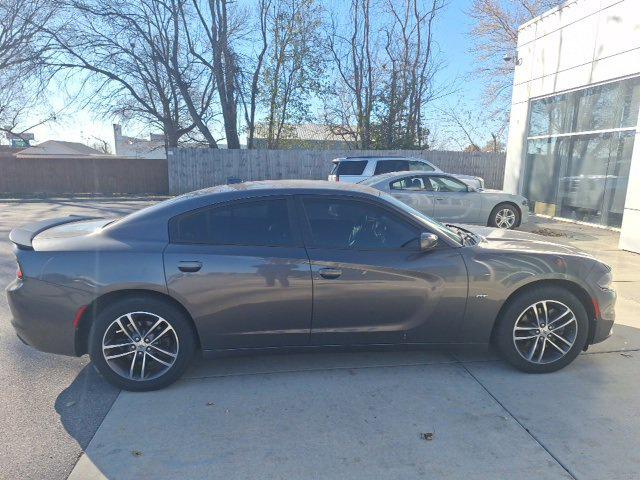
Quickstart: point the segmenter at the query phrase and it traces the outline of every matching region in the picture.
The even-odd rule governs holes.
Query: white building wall
[[[522,184],[524,153],[526,142],[529,99],[550,95],[598,83],[640,74],[640,0],[572,0],[522,25],[519,30],[518,45],[519,64],[515,69],[504,187],[507,191],[518,192]],[[640,253],[640,134],[637,130],[621,235],[620,247]]]

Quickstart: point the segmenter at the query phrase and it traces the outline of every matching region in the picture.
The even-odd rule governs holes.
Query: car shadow
[[[84,451],[121,391],[107,382],[95,369],[91,363],[83,368],[70,385],[59,394],[55,402],[55,409],[63,426],[69,435],[75,439]]]

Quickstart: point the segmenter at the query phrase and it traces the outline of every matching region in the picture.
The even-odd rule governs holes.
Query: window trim
[[[431,178],[431,175],[418,174],[414,175],[408,175],[398,178],[394,180],[390,181],[388,185],[389,191],[398,192],[424,193],[433,193],[432,189],[415,190],[401,189],[396,189],[392,187],[394,183],[415,177],[420,177],[424,185],[425,179]],[[430,186],[430,181],[429,184]]]
[[[275,195],[260,195],[236,199],[232,199],[210,204],[194,209],[182,212],[170,218],[168,222],[169,244],[180,245],[193,245],[211,247],[246,247],[269,248],[283,248],[302,247],[304,246],[301,235],[299,222],[294,214],[294,201],[291,195],[273,194]],[[253,203],[261,200],[265,201],[272,200],[285,200],[286,203],[292,237],[292,243],[285,245],[253,244],[225,243],[209,243],[201,242],[175,241],[176,229],[176,225],[179,219],[190,215],[194,215],[206,210],[220,209],[232,206],[240,205],[248,203]]]
[[[455,182],[458,182],[466,188],[465,190],[455,191],[454,192],[450,191],[445,191],[445,192],[433,190],[433,186],[431,192],[440,194],[441,193],[469,193],[469,185],[462,181],[452,176],[448,175],[444,175],[440,174],[441,175],[432,175],[426,176],[424,177],[431,178],[445,178],[451,180]]]
[[[339,195],[333,194],[303,193],[295,195],[297,207],[300,218],[300,225],[305,248],[316,250],[327,250],[361,252],[410,252],[419,253],[421,249],[395,248],[348,248],[319,246],[314,243],[309,219],[304,206],[304,199],[320,199],[357,201],[382,208],[399,219],[404,223],[416,231],[418,240],[421,233],[430,230],[407,215],[403,212],[384,202],[355,195]],[[452,248],[444,238],[437,248],[440,249],[446,244],[446,248]]]

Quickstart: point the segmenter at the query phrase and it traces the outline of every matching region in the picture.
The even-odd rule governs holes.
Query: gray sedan
[[[16,332],[24,342],[42,351],[70,355],[87,354],[106,379],[120,387],[132,390],[151,390],[166,386],[182,375],[196,349],[208,353],[373,344],[380,345],[496,345],[507,361],[526,372],[548,372],[564,367],[589,345],[606,339],[613,325],[615,300],[609,267],[574,248],[552,243],[531,234],[479,227],[473,231],[460,227],[446,227],[384,193],[366,186],[304,181],[271,181],[221,186],[171,199],[117,220],[71,217],[41,221],[10,231],[18,264],[17,277],[6,289]]]
[[[494,190],[475,189],[452,175],[438,172],[413,172],[398,172],[375,176],[360,183],[390,194],[422,213],[443,222],[485,225],[512,230],[528,220],[528,201],[524,197]]]

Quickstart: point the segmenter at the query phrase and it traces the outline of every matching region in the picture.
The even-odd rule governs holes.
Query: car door
[[[435,250],[424,252],[419,250],[418,241],[422,228],[413,221],[385,202],[346,196],[306,195],[298,197],[304,221],[303,231],[311,266],[314,289],[311,343],[316,345],[379,344],[446,342],[457,336],[456,330],[464,313],[467,291],[467,270],[458,250],[443,241]]]
[[[455,178],[448,176],[441,176],[428,176],[434,198],[434,218],[442,222],[461,223],[479,223],[480,219],[480,213],[482,209],[481,200],[476,192],[469,191],[469,187],[463,182]]]
[[[428,216],[433,216],[434,210],[434,199],[430,181],[421,175],[408,175],[389,182],[389,193],[397,199]]]
[[[291,213],[292,200],[285,197],[262,197],[249,200],[240,200],[204,208],[174,217],[170,222],[170,243],[163,254],[168,292],[183,303],[195,320],[203,349],[222,349],[306,345],[309,341],[312,301],[312,283],[309,263],[296,220]]]

